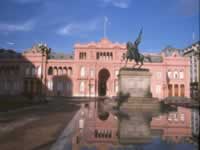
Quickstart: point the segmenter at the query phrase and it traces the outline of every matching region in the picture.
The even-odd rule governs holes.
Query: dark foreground
[[[27,109],[23,109],[15,111],[4,113],[0,112],[0,149],[3,150],[45,150],[49,149],[56,140],[60,134],[73,117],[74,115],[80,107],[80,102],[73,102],[68,99],[60,98],[54,98],[49,101],[49,103],[45,104],[38,105]]]

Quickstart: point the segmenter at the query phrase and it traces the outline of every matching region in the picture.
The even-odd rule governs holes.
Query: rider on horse
[[[129,41],[128,43],[127,41],[127,51],[125,55],[123,57],[125,58],[126,56],[126,64],[129,58],[129,60],[133,60],[134,59],[136,63],[137,66],[139,61],[140,63],[141,61],[141,65],[140,68],[143,64],[143,62],[146,57],[149,61],[151,61],[150,56],[145,56],[139,53],[138,46],[140,44],[141,40],[142,32],[142,28],[137,39],[135,41],[133,45],[133,43]]]

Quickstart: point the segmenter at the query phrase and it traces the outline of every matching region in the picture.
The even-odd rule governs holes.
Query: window
[[[161,85],[156,85],[156,94],[159,95],[160,95],[161,89]]]
[[[181,70],[179,75],[180,77],[180,79],[184,79],[184,74],[183,70]]]
[[[71,76],[73,72],[72,71],[72,67],[69,67],[68,70],[68,75]]]
[[[178,71],[174,71],[174,79],[178,79]]]
[[[175,84],[174,87],[174,96],[178,96],[178,92],[179,94],[178,90],[179,92],[179,88],[178,84]]]
[[[161,79],[162,73],[160,72],[156,72],[156,77],[157,79]]]
[[[57,75],[58,71],[57,72],[57,67],[54,67],[53,71],[53,75]]]
[[[31,71],[33,72],[31,72],[32,76],[35,76],[36,74],[36,70],[34,66],[33,66]]]
[[[37,74],[39,78],[40,77],[42,72],[41,71],[41,66],[38,66],[37,70]],[[53,68],[52,70],[52,75],[53,73]]]
[[[99,60],[112,60],[113,59],[113,55],[112,52],[97,52],[96,55],[96,59]]]
[[[171,78],[171,74],[172,74],[170,70],[169,69],[167,73],[169,80]]]
[[[168,121],[172,121],[173,115],[171,112],[168,116]]]
[[[169,84],[168,87],[168,96],[172,96],[173,92],[172,94],[172,84]]]
[[[66,87],[68,92],[69,91],[70,91],[72,87],[72,85],[71,81],[67,81]]]
[[[174,113],[173,116],[174,121],[178,121],[178,118],[177,113]]]
[[[25,75],[28,76],[30,75],[30,67],[26,67],[25,71]]]
[[[58,91],[62,91],[63,89],[63,84],[60,80],[57,84],[57,89]]]
[[[117,93],[119,89],[118,86],[118,81],[116,79],[115,82],[114,88],[116,93]]]
[[[99,60],[99,52],[97,52],[96,55],[96,59]]]
[[[53,84],[52,80],[49,80],[47,84],[49,90],[53,90]]]
[[[95,91],[94,85],[92,83],[90,86],[90,93],[94,93]]]
[[[86,52],[80,52],[79,55],[79,59],[83,59],[82,60],[84,59],[85,61],[86,57]]]
[[[94,69],[91,69],[90,72],[90,77],[93,78],[94,76]]]
[[[184,84],[181,84],[180,88],[181,92],[180,90],[180,96],[183,97],[185,96],[185,88]]]
[[[181,113],[183,114],[180,114],[180,120],[183,121],[185,120],[185,114]]]
[[[58,75],[62,75],[63,73],[62,68],[60,66],[58,70]]]
[[[84,92],[85,86],[85,85],[84,81],[81,81],[80,84],[80,92]]]
[[[66,76],[67,72],[67,68],[65,66],[63,69],[63,74],[65,74]]]
[[[115,77],[118,77],[119,71],[120,70],[115,70]]]
[[[82,66],[80,70],[80,75],[81,77],[85,77],[86,73],[85,71],[85,67]]]
[[[53,73],[53,68],[51,67],[49,67],[48,71],[48,75],[52,75]],[[39,68],[38,71],[39,72]],[[37,74],[39,75],[39,73]]]

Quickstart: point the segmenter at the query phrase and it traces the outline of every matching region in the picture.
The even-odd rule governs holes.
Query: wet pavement
[[[46,150],[51,148],[58,138],[64,129],[68,124],[79,109],[80,107],[80,102],[77,101],[73,102],[69,99],[63,98],[54,98],[50,100],[49,99],[49,103],[31,107],[27,109],[22,109],[14,111],[11,111],[7,113],[0,113],[0,149],[3,150]]]

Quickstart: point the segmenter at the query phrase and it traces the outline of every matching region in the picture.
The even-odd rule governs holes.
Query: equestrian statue
[[[141,68],[142,64],[143,66],[144,59],[148,59],[150,63],[151,61],[151,60],[150,56],[144,56],[143,54],[139,53],[138,46],[140,44],[141,40],[142,32],[142,28],[141,30],[138,37],[135,41],[134,43],[130,42],[131,41],[127,42],[128,43],[126,45],[127,49],[126,53],[123,56],[123,60],[127,61],[125,63],[125,67],[126,65],[128,60],[133,61],[131,60],[135,60],[136,64],[133,67],[133,68],[138,65],[139,65],[139,61],[140,62],[140,66],[137,68]]]

